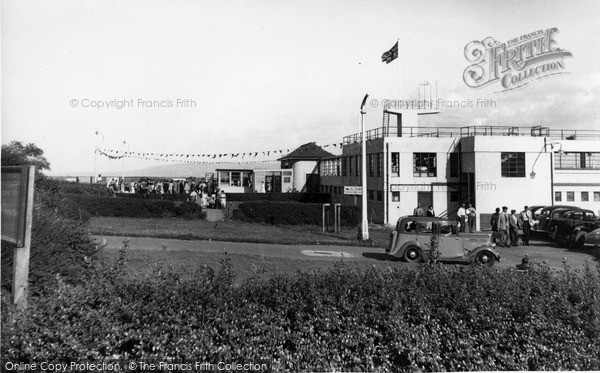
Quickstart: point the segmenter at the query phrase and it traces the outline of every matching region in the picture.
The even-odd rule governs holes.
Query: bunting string
[[[196,163],[200,164],[213,163],[261,163],[276,162],[278,158],[283,157],[291,153],[289,149],[266,150],[250,152],[226,153],[197,153],[189,154],[185,153],[149,152],[143,152],[127,151],[111,149],[96,149],[97,153],[111,159],[134,158],[157,161],[179,163]],[[309,144],[309,146],[302,146],[294,151],[300,154],[314,150],[318,148],[325,148],[332,147],[342,149],[342,143],[335,143],[321,146],[314,144]],[[262,159],[266,157],[270,159]]]

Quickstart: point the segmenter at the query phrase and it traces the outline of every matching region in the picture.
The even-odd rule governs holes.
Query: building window
[[[355,176],[359,177],[360,175],[360,170],[362,166],[362,160],[360,156],[356,156],[355,159],[355,165],[356,163],[355,172]]]
[[[594,202],[600,202],[600,192],[595,191],[593,192]]]
[[[353,176],[354,172],[354,159],[356,159],[352,156],[351,155],[348,159],[348,170],[349,176]]]
[[[562,153],[558,153],[554,153],[554,161],[556,169],[600,169],[600,152],[568,152]]]
[[[381,177],[382,176],[383,164],[383,153],[377,153],[377,173],[377,177]]]
[[[230,173],[228,172],[220,172],[220,177],[219,184],[222,185],[230,185]]]
[[[247,187],[251,186],[251,173],[249,172],[242,172],[242,186]],[[287,182],[289,182],[289,177],[288,180]]]
[[[450,170],[449,173],[450,177],[458,177],[459,175],[460,170],[459,159],[459,154],[457,153],[450,153],[449,160],[449,166]]]
[[[396,153],[391,153],[391,176],[395,177],[399,177],[399,153],[395,152]]]
[[[572,191],[567,191],[566,194],[566,198],[568,202],[573,202],[575,200],[574,197],[574,192]]]
[[[373,190],[368,190],[368,198],[371,200],[375,200],[375,191]]]
[[[392,202],[400,202],[400,192],[394,191],[396,192],[392,192]]]
[[[369,163],[369,174],[368,172],[369,177],[374,177],[375,173],[375,154],[369,154],[369,159],[368,157]]]
[[[231,172],[231,186],[235,186],[237,187],[241,186],[241,172]]]
[[[556,193],[555,191],[555,202],[561,202],[562,200],[562,192],[557,191]]]
[[[581,201],[584,202],[588,202],[589,200],[589,192],[585,191],[584,193],[582,190],[581,195]]]
[[[376,191],[377,197],[377,201],[383,201],[383,191]]]
[[[525,152],[520,152],[516,153],[502,152],[501,155],[501,177],[525,177]]]
[[[436,177],[436,153],[414,153],[413,156],[414,160],[413,165],[413,176],[418,177]]]
[[[346,176],[348,175],[347,171],[348,163],[348,157],[342,157],[342,176]]]

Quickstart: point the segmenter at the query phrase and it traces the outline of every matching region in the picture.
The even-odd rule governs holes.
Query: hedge
[[[317,272],[302,272],[296,275],[277,274],[265,278],[260,274],[236,287],[230,266],[225,264],[221,270],[201,269],[193,276],[182,277],[159,270],[147,277],[125,277],[123,262],[91,275],[87,284],[79,286],[61,284],[52,296],[31,299],[29,309],[20,314],[3,303],[1,353],[4,359],[25,362],[56,361],[120,361],[163,361],[179,363],[207,362],[266,363],[268,371],[361,371],[370,372],[463,371],[600,370],[600,277],[593,268],[576,271],[566,268],[559,271],[540,266],[526,273],[477,267],[455,267],[434,265],[356,270],[344,265]]]
[[[105,197],[86,195],[69,195],[82,209],[94,216],[133,217],[146,218],[155,218],[174,217],[188,219],[206,219],[206,214],[198,204],[190,202],[176,202],[167,200],[145,199]]]
[[[233,216],[245,221],[262,223],[290,225],[302,224],[313,225],[322,225],[322,217],[323,205],[314,203],[282,202],[264,201],[262,202],[244,202],[237,205],[240,213]],[[356,206],[342,205],[340,213],[340,224],[343,226],[357,226],[361,220],[360,209]],[[332,213],[329,218],[333,219]]]

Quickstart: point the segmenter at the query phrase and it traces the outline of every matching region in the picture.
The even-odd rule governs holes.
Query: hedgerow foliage
[[[578,370],[600,369],[600,280],[598,272],[591,268],[575,271],[568,268],[558,271],[542,267],[523,273],[478,267],[449,267],[436,264],[359,271],[341,264],[329,270],[295,275],[254,276],[237,287],[230,267],[226,262],[220,270],[202,269],[190,280],[159,271],[145,278],[131,278],[124,275],[122,258],[115,266],[93,273],[86,285],[76,286],[61,284],[52,296],[32,300],[28,310],[20,314],[10,311],[3,321],[1,353],[4,358],[22,361],[72,360],[155,359],[174,361],[237,362],[242,363],[267,361],[273,371],[365,371]]]
[[[290,225],[304,224],[309,225],[321,225],[323,216],[323,204],[314,203],[282,202],[265,201],[257,202],[256,201],[239,203],[238,207],[242,214],[240,218],[245,221],[262,223]],[[340,212],[340,222],[342,226],[357,226],[360,220],[360,209],[355,206],[342,205]],[[329,218],[334,218],[330,213]]]
[[[158,218],[173,217],[187,219],[206,219],[206,214],[198,204],[190,202],[183,202],[167,200],[106,197],[100,196],[79,194],[68,196],[84,210],[94,216],[128,217],[149,218]]]
[[[43,287],[53,280],[58,273],[68,282],[77,282],[81,272],[89,268],[94,259],[98,249],[86,230],[85,225],[89,220],[89,214],[81,209],[72,201],[55,188],[55,184],[44,177],[40,176],[36,179],[33,211],[32,238],[30,251],[29,282],[30,291],[35,293],[41,291]],[[13,246],[2,241],[2,287],[4,292],[10,291],[12,284],[13,268]]]

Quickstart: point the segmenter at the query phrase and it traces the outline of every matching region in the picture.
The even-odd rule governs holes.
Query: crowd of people
[[[490,223],[493,233],[492,238],[495,243],[498,238],[500,241],[499,245],[504,247],[519,246],[519,230],[523,230],[522,239],[522,244],[528,247],[531,233],[531,228],[533,221],[532,214],[527,205],[519,214],[514,208],[511,211],[509,215],[507,206],[503,206],[501,211],[499,207],[495,209],[495,213],[491,215]]]
[[[217,181],[205,181],[204,179],[197,181],[193,178],[183,179],[172,179],[154,180],[147,178],[142,178],[137,181],[123,182],[123,180],[118,178],[108,178],[106,186],[116,193],[145,194],[186,194],[188,201],[196,203],[207,208],[226,208],[226,193],[218,187]]]

